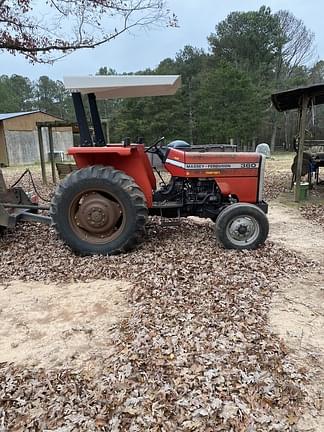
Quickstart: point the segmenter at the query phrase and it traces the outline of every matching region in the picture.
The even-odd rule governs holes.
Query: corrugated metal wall
[[[7,166],[8,164],[8,159],[6,146],[5,137],[3,129],[3,124],[4,123],[0,122],[0,166]]]
[[[40,161],[39,152],[39,146],[36,122],[47,121],[54,121],[58,119],[45,113],[34,113],[16,117],[0,122],[0,164],[13,166],[16,165],[33,164]],[[54,150],[66,152],[68,148],[73,147],[73,141],[72,128],[68,127],[53,129],[53,134]],[[47,158],[49,150],[48,135],[47,128],[42,129],[43,136],[45,157]],[[1,138],[1,127],[3,132]]]
[[[40,161],[38,137],[37,131],[5,131],[5,138],[7,147],[9,163],[11,166],[15,165],[32,164]],[[73,144],[72,131],[53,131],[53,136],[54,150],[66,152]],[[44,127],[42,131],[45,157],[46,159],[49,151],[48,131]]]

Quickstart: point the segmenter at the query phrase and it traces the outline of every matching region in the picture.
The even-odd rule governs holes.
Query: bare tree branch
[[[125,32],[137,27],[144,27],[148,28],[155,25],[177,26],[177,18],[167,7],[166,0],[46,0],[43,10],[38,10],[36,0],[0,0],[0,50],[9,52],[14,55],[21,54],[32,62],[52,62],[56,60],[60,51],[64,56],[78,49],[91,48],[107,43]]]
[[[289,77],[297,67],[308,62],[313,58],[315,53],[314,42],[314,34],[308,30],[302,20],[298,19],[290,12],[286,10],[281,10],[275,15],[277,15],[282,38],[281,45],[281,50],[279,54],[279,59],[280,63],[278,72],[279,76],[283,71],[283,67],[285,67],[287,77]]]

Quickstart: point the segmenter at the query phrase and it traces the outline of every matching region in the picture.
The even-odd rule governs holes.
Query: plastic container
[[[301,182],[300,184],[300,188],[299,197],[298,197],[300,201],[304,201],[308,199],[309,195],[309,182]],[[296,188],[296,183],[294,183],[294,187]]]

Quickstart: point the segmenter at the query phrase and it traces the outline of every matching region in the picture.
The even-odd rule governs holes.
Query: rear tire
[[[227,249],[236,249],[240,250],[247,249],[254,249],[263,244],[267,238],[269,230],[269,223],[266,214],[256,206],[248,203],[235,203],[225,208],[219,215],[216,221],[215,228],[216,239]]]
[[[65,178],[58,186],[52,200],[50,212],[55,229],[63,240],[72,250],[81,255],[93,255],[98,254],[107,255],[130,251],[134,248],[143,240],[148,213],[144,194],[131,177],[111,167],[91,166],[74,172]]]

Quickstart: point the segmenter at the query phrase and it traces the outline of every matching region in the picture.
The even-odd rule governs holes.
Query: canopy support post
[[[300,202],[300,188],[302,169],[303,159],[304,145],[305,139],[306,117],[309,101],[310,98],[308,94],[304,94],[302,98],[302,103],[299,110],[300,114],[299,131],[298,154],[296,172],[295,200],[295,202]]]
[[[82,99],[81,93],[79,92],[72,92],[72,98],[74,106],[77,122],[79,126],[80,136],[80,146],[83,147],[92,146],[93,144],[90,133],[89,127],[86,116]]]
[[[95,146],[100,147],[105,146],[106,144],[104,136],[101,122],[97,104],[96,99],[96,95],[93,93],[89,93],[88,98],[93,127],[94,128],[95,140]]]

